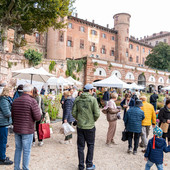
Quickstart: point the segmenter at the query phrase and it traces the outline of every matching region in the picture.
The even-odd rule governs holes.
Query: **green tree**
[[[170,46],[168,44],[161,42],[153,48],[151,52],[152,53],[148,55],[145,62],[145,65],[149,66],[149,67],[158,69],[162,70],[166,70],[170,71]]]
[[[7,30],[10,28],[14,29],[15,33],[14,38],[13,44],[14,42],[14,48],[15,52],[18,52],[19,47],[23,45],[22,38],[21,39],[22,34],[32,34],[36,29],[38,32],[42,32],[47,31],[48,27],[52,27],[55,29],[59,29],[63,28],[66,24],[62,18],[66,17],[66,16],[70,15],[73,9],[73,4],[74,0],[0,0],[0,29],[3,30],[3,35],[1,36],[5,37],[7,33]]]
[[[42,60],[42,54],[34,50],[28,49],[29,50],[25,51],[24,55],[26,59],[30,60],[29,61],[29,64],[35,66],[39,64]]]

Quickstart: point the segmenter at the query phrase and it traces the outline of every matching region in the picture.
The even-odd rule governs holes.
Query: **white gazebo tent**
[[[57,86],[59,87],[60,85],[62,88],[62,94],[63,92],[63,87],[67,85],[72,85],[74,84],[63,77],[61,75],[59,78],[53,77],[49,78],[47,82],[48,85]]]
[[[168,90],[169,91],[170,90],[170,86],[162,88],[162,90]]]
[[[82,83],[74,79],[70,76],[71,77],[66,78],[66,79],[76,85],[82,85]]]
[[[49,73],[42,67],[41,67],[38,69],[37,69],[33,67],[29,68],[20,70],[12,71],[12,77],[15,78],[29,80],[31,81],[31,85],[33,80],[34,81],[42,82],[46,83],[49,78],[55,75]]]
[[[100,81],[94,82],[93,85],[97,87],[109,87],[124,88],[129,89],[130,88],[129,84],[126,83],[119,79],[117,76],[113,75],[109,77]]]
[[[134,83],[130,84],[129,83],[130,89],[134,89],[137,90],[135,89],[139,90],[143,90],[145,88],[142,86],[137,85],[134,81]]]

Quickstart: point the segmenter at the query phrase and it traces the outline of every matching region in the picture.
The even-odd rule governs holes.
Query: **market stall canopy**
[[[71,85],[75,84],[71,82],[64,78],[65,77],[60,76],[59,78],[53,77],[49,78],[47,82],[49,86],[50,85],[55,85],[59,86],[59,85],[63,86],[67,85]]]
[[[74,79],[70,76],[71,77],[66,78],[67,80],[75,84],[76,85],[82,85],[82,82],[80,82]]]
[[[170,90],[170,86],[162,88],[162,90]]]
[[[29,68],[20,70],[12,71],[12,77],[15,78],[30,80],[32,85],[32,81],[34,81],[45,82],[43,83],[47,82],[47,80],[51,77],[55,75],[49,73],[42,67],[41,67],[38,69],[37,69],[33,67]]]
[[[130,88],[130,89],[134,89],[141,90],[145,88],[145,87],[137,85],[136,83],[131,83],[133,84],[129,84]]]
[[[119,79],[117,76],[113,75],[103,80],[99,81],[93,83],[94,86],[99,87],[114,87],[121,88],[125,88],[129,89],[130,88],[129,84],[126,83]]]

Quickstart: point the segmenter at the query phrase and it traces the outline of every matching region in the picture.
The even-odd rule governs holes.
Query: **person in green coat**
[[[93,163],[93,157],[95,138],[95,120],[96,122],[100,115],[100,112],[98,104],[96,98],[92,96],[94,87],[93,86],[92,84],[86,84],[83,91],[85,91],[80,95],[82,96],[77,97],[75,101],[73,106],[72,113],[73,117],[77,120],[77,137],[78,153],[79,163],[78,168],[79,170],[83,170],[84,168],[84,152],[85,142],[87,143],[88,151],[87,150],[86,163],[86,170],[91,170],[95,169],[95,165]]]

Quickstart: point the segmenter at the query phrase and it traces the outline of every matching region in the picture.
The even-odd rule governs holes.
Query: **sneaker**
[[[13,164],[13,160],[12,162],[7,156],[5,159],[6,160],[0,160],[0,165],[12,165]]]
[[[92,167],[87,167],[86,170],[95,170],[96,168],[94,164]]]
[[[127,153],[130,153],[128,154],[132,153],[132,148],[129,148],[127,151]]]
[[[110,148],[114,147],[109,143],[106,143],[106,146]]]
[[[146,146],[142,143],[140,143],[139,146],[143,148],[144,147]]]
[[[136,155],[137,153],[137,151],[133,151],[133,155]]]
[[[35,147],[35,142],[34,143],[33,141],[32,146]]]
[[[115,141],[111,141],[111,144],[115,145],[119,145],[116,143],[115,142]]]
[[[38,144],[38,146],[43,146],[43,141],[40,141]]]
[[[69,144],[71,142],[67,141],[69,140],[65,141],[62,140],[58,142],[61,144]]]

